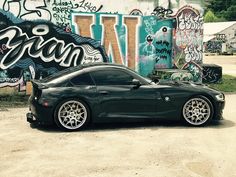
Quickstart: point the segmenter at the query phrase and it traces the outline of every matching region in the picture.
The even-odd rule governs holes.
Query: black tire
[[[204,96],[195,96],[191,98],[184,104],[184,105],[182,109],[182,115],[183,119],[188,125],[195,126],[204,126],[208,124],[211,121],[214,114],[214,108],[211,101],[207,98]]]
[[[57,126],[62,129],[64,130],[71,131],[81,130],[81,129],[85,128],[90,121],[90,111],[87,105],[87,104],[80,100],[76,99],[68,99],[66,100],[65,100],[59,104],[57,106],[54,112],[54,120]]]

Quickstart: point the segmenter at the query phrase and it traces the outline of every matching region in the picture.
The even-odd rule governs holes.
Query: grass
[[[236,93],[236,77],[228,75],[223,75],[222,81],[221,83],[213,84],[212,84],[207,85],[212,88],[216,89],[220,91],[225,92],[227,93],[232,92]]]
[[[29,96],[24,94],[15,94],[11,95],[7,94],[1,94],[0,97],[0,108],[13,107],[24,107],[28,105],[28,100]]]

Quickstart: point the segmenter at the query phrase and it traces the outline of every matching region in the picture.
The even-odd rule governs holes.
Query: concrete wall
[[[4,0],[0,2],[0,7],[2,7],[0,29],[0,87],[19,87],[19,91],[24,91],[26,87],[26,83],[31,79],[43,77],[57,71],[72,66],[69,64],[65,64],[59,59],[61,55],[66,58],[69,57],[69,52],[61,54],[56,46],[63,46],[65,51],[67,45],[71,44],[75,47],[83,48],[80,53],[78,62],[74,62],[73,65],[77,65],[84,62],[91,61],[106,61],[120,63],[128,66],[145,76],[151,72],[154,68],[172,68],[187,69],[194,75],[194,81],[201,82],[202,46],[202,26],[203,22],[202,15],[203,11],[202,7],[202,1],[173,0],[167,1],[160,0],[158,1],[136,0],[123,1],[97,0],[73,0],[69,1],[61,0]],[[32,52],[33,49],[38,49],[40,45],[33,42],[34,37],[42,43],[39,44],[48,44],[51,53],[54,52],[52,56],[45,57],[44,52]],[[22,42],[23,35],[23,47],[17,47],[13,41]],[[55,39],[54,44],[50,43],[50,39]],[[92,57],[94,51],[98,57]],[[104,49],[108,55],[106,59]],[[93,40],[85,37],[90,37],[96,40]],[[85,43],[87,46],[80,46]],[[4,12],[11,12],[12,14],[6,13]]]

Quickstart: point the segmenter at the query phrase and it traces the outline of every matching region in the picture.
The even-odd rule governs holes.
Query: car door
[[[143,85],[136,87],[132,84],[132,80],[136,78],[132,75],[124,70],[118,69],[109,69],[111,68],[105,70],[101,70],[90,72],[95,82],[99,99],[100,114],[99,117],[117,117],[121,118],[124,117],[131,118],[135,118],[154,117],[157,111],[157,106],[160,96],[157,90],[151,87],[151,85]]]

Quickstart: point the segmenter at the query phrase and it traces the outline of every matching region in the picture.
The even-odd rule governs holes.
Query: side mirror
[[[134,85],[134,88],[139,88],[141,85],[140,81],[136,79],[133,79],[132,81],[132,85]]]

